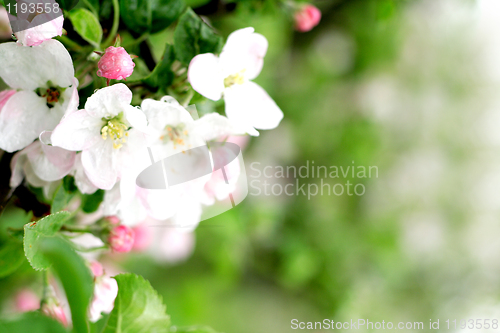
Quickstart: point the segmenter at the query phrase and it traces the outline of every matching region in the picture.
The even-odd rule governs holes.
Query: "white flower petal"
[[[14,42],[0,44],[0,59],[2,64],[0,67],[0,77],[12,88],[17,89],[34,90],[37,88],[46,86],[48,81],[60,87],[69,87],[72,83],[74,76],[74,70],[71,57],[65,47],[59,42],[55,40],[47,40],[40,45],[35,47],[24,47]]]
[[[132,93],[126,85],[122,83],[118,83],[111,86],[100,89],[87,99],[85,106],[85,110],[94,117],[103,118],[110,118],[115,116],[124,111],[127,106],[129,106],[132,100]]]
[[[194,90],[206,97],[213,100],[220,100],[224,87],[224,77],[219,64],[219,60],[212,52],[195,56],[191,61],[188,70],[188,79]]]
[[[92,184],[89,179],[85,173],[81,160],[81,158],[82,154],[77,154],[75,158],[74,169],[73,174],[75,179],[75,183],[80,192],[84,194],[91,194],[97,191],[97,187]]]
[[[54,130],[51,137],[52,145],[60,147],[69,150],[77,151],[87,149],[103,140],[99,131],[101,126],[103,126],[103,122],[98,118],[90,116],[86,110],[80,110],[69,114],[63,118],[59,125]]]
[[[192,126],[191,133],[200,137],[204,140],[207,141],[213,140],[217,138],[230,135],[235,134],[235,130],[228,118],[222,116],[217,113],[210,113],[202,117],[194,122]]]
[[[107,190],[112,188],[116,182],[118,175],[114,148],[110,140],[102,140],[91,147],[91,149],[84,150],[81,154],[82,164],[86,174],[89,179],[96,187]]]
[[[124,114],[127,120],[132,127],[142,132],[147,132],[147,126],[148,124],[146,116],[142,110],[138,108],[128,105],[124,110]]]
[[[226,114],[230,121],[234,123],[239,128],[244,128],[249,134],[254,135],[255,131],[250,128],[265,129],[272,129],[278,126],[283,117],[283,113],[280,109],[267,93],[258,85],[250,81],[240,85],[234,85],[225,91]]]
[[[258,76],[263,66],[263,59],[267,53],[268,45],[267,39],[262,35],[254,32],[253,28],[249,27],[235,31],[229,36],[220,56],[220,62],[224,70],[224,76],[233,75],[242,71],[246,79],[251,80]]]
[[[33,144],[36,148],[29,151],[27,154],[28,159],[35,174],[41,179],[45,181],[53,181],[61,179],[69,173],[74,165],[75,157],[75,152],[70,151],[57,147],[45,145],[39,141],[35,141]]]
[[[0,148],[5,150],[11,152],[21,149],[27,146],[36,139],[43,130],[51,130],[58,120],[56,115],[47,107],[45,99],[40,97],[35,93],[30,91],[20,91],[10,97],[0,113]]]

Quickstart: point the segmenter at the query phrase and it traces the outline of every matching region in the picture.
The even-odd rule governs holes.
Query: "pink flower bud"
[[[111,46],[106,49],[104,54],[101,58],[98,63],[98,68],[97,75],[109,79],[123,80],[131,75],[135,66],[130,55],[126,51],[123,47],[117,47]]]
[[[34,292],[28,289],[24,289],[17,293],[15,297],[15,307],[18,312],[26,312],[35,310],[39,308],[40,306],[40,300]]]
[[[63,309],[57,302],[57,301],[51,298],[47,302],[43,304],[41,309],[44,314],[57,320],[63,324],[65,326],[69,325],[65,314]]]
[[[119,225],[121,221],[119,217],[114,215],[112,216],[108,216],[104,218],[112,224],[115,225]]]
[[[108,241],[113,251],[120,252],[128,252],[132,249],[134,242],[135,233],[132,229],[124,225],[115,226],[111,231],[109,236]]]
[[[316,7],[310,4],[306,4],[299,7],[295,13],[294,19],[295,19],[295,29],[301,32],[305,32],[309,31],[319,24],[321,18],[321,14],[320,10]]]

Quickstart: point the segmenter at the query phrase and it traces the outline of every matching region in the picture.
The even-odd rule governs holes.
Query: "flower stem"
[[[118,30],[119,24],[120,13],[118,0],[112,0],[114,13],[112,29],[106,40],[105,40],[103,44],[105,47],[111,44]]]
[[[49,295],[49,289],[50,287],[48,273],[49,275],[49,273],[47,269],[42,272],[42,279],[43,286],[42,297],[40,303],[40,309],[47,301],[47,299]]]
[[[63,35],[61,36],[57,36],[56,39],[67,46],[67,47],[76,51],[78,51],[82,50],[82,46],[68,38],[67,36]]]

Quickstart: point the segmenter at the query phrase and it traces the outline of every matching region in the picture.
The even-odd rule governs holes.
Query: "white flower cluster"
[[[18,187],[24,180],[30,185],[43,188],[49,198],[64,176],[72,175],[80,192],[90,194],[99,189],[106,190],[103,208],[105,215],[118,215],[124,224],[133,225],[149,217],[159,220],[172,219],[176,225],[195,227],[199,222],[203,206],[228,195],[227,190],[220,192],[218,183],[225,180],[202,177],[186,185],[167,190],[147,190],[136,186],[137,175],[151,164],[148,147],[159,159],[200,146],[211,140],[224,139],[231,135],[244,134],[258,135],[257,129],[270,129],[276,127],[283,117],[282,112],[262,88],[250,81],[258,75],[263,65],[263,58],[267,50],[267,40],[261,35],[254,33],[253,28],[245,28],[232,33],[219,57],[212,54],[197,55],[192,61],[188,71],[189,81],[195,90],[213,100],[225,98],[227,118],[216,113],[208,114],[196,120],[173,97],[165,96],[160,101],[145,99],[138,108],[131,105],[133,92],[124,84],[120,83],[97,90],[86,102],[83,109],[78,110],[79,100],[72,59],[65,47],[58,41],[50,39],[31,47],[16,43],[0,43],[0,76],[10,89],[0,93],[0,148],[9,152],[17,151],[12,160],[11,187]],[[227,173],[237,178],[240,166],[236,165]]]

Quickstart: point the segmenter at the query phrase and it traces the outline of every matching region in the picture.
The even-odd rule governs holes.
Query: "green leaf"
[[[156,87],[165,88],[169,86],[172,82],[174,78],[174,74],[171,68],[172,64],[175,60],[175,54],[174,49],[172,45],[167,44],[164,53],[160,62],[156,66],[149,76],[142,80],[147,84],[152,87]]]
[[[11,274],[17,270],[25,260],[24,257],[22,242],[17,241],[13,240],[3,245],[0,249],[0,279]]]
[[[78,333],[85,333],[89,332],[89,324],[87,318],[87,313],[93,292],[93,277],[89,269],[81,256],[76,253],[68,241],[58,237],[46,237],[42,239],[39,249],[44,256],[51,264],[53,269],[58,276],[64,288],[71,311],[72,320],[74,331]]]
[[[186,5],[192,8],[200,7],[201,6],[208,4],[211,0],[186,0]]]
[[[70,201],[75,195],[75,193],[71,193],[67,192],[65,188],[64,183],[60,184],[54,194],[53,201],[52,199],[51,212],[52,214],[61,211],[68,205]]]
[[[70,212],[59,212],[48,216],[38,221],[26,224],[24,227],[25,234],[24,239],[24,253],[28,261],[35,270],[42,270],[47,268],[50,266],[50,262],[39,250],[41,239],[48,237],[54,237],[66,219],[70,216]]]
[[[14,205],[16,198],[11,199],[2,212],[0,216],[0,239],[9,241],[11,237],[8,230],[10,228],[23,228],[26,223],[30,222],[33,215],[31,211],[27,212],[23,209],[18,207]]]
[[[129,333],[144,332],[169,333],[170,319],[166,312],[166,307],[163,303],[161,298],[152,287],[149,282],[140,276],[128,273],[126,274],[121,274],[115,277],[119,289],[115,304],[103,333]]]
[[[220,53],[223,43],[222,37],[218,35],[207,25],[189,8],[181,17],[174,33],[174,42],[175,52],[178,60],[187,65],[195,55],[205,53]]]
[[[21,317],[14,321],[0,321],[0,332],[19,333],[23,333],[27,332],[32,333],[67,333],[67,330],[57,321],[47,316],[43,315],[39,312],[26,312]]]
[[[83,8],[79,8],[69,13],[69,17],[73,24],[74,28],[79,35],[85,40],[98,49],[100,43],[102,39],[103,33],[102,28],[97,17],[90,11]]]
[[[68,11],[72,9],[78,4],[78,0],[56,0],[60,7],[65,10]]]
[[[184,11],[186,7],[184,1],[180,0],[151,0],[152,16],[151,29],[151,33],[155,33],[161,31],[169,26],[179,18]]]
[[[172,327],[171,332],[172,333],[217,333],[216,331],[209,327],[205,326],[191,326],[189,327],[179,327],[181,328],[176,327]]]
[[[86,194],[82,195],[82,210],[86,213],[91,213],[96,211],[101,203],[103,201],[105,192],[100,189],[98,190],[92,194]]]
[[[181,15],[185,8],[185,3],[181,0],[120,0],[120,14],[123,21],[131,31],[141,34],[147,32],[154,33],[158,32],[166,28],[175,21]]]

